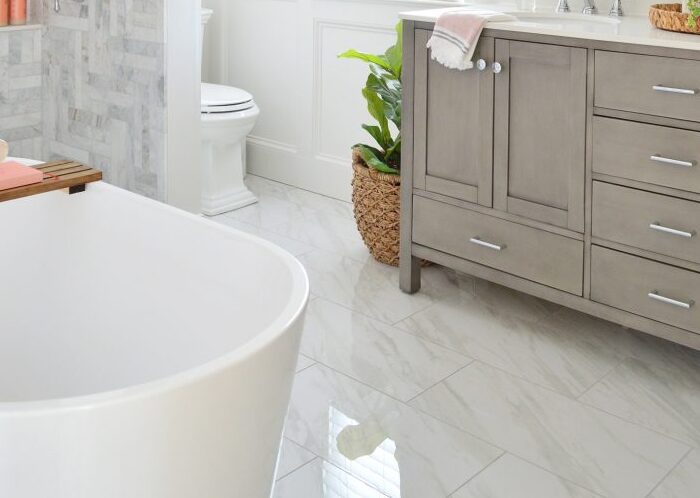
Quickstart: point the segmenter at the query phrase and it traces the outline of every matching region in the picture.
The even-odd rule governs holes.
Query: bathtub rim
[[[280,247],[262,238],[206,218],[202,215],[196,215],[171,206],[100,181],[91,184],[86,188],[109,191],[111,195],[120,195],[129,199],[129,202],[137,202],[151,209],[155,209],[193,221],[204,224],[221,232],[251,241],[267,249],[282,261],[289,270],[292,277],[292,294],[285,306],[272,323],[237,348],[202,364],[176,373],[167,377],[160,378],[138,384],[91,394],[51,399],[14,402],[0,402],[0,420],[7,417],[53,415],[66,412],[107,407],[112,404],[117,404],[136,401],[188,386],[212,376],[241,362],[270,345],[303,318],[310,297],[310,285],[306,270],[296,257]],[[67,195],[60,191],[40,195]]]

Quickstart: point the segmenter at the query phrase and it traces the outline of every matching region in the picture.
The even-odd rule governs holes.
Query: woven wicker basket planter
[[[682,12],[682,4],[677,3],[673,4],[656,4],[651,6],[649,12],[649,18],[652,25],[660,29],[671,31],[687,33],[700,34],[700,26],[691,29],[688,25],[688,14]]]
[[[352,196],[354,208],[354,213],[358,229],[365,244],[374,258],[383,263],[398,267],[399,261],[400,227],[400,177],[396,175],[384,174],[368,167],[357,151],[353,150],[353,178],[352,183],[353,189]]]

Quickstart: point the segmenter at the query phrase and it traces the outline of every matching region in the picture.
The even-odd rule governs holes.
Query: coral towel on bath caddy
[[[446,12],[440,15],[427,46],[432,51],[432,59],[451,69],[465,70],[470,69],[474,66],[472,59],[481,34],[487,22],[501,22],[518,21],[514,16],[494,11],[484,10],[468,10],[461,9]]]

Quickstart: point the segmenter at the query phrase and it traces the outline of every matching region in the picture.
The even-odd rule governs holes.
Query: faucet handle
[[[609,16],[616,17],[620,17],[624,15],[624,13],[622,7],[622,0],[613,0],[611,6],[609,13]]]
[[[584,5],[582,11],[583,14],[588,14],[590,15],[597,14],[598,10],[595,4],[595,0],[584,0]]]
[[[557,7],[556,5],[555,12],[560,13],[566,13],[570,12],[570,8],[568,2],[568,0],[558,0]]]

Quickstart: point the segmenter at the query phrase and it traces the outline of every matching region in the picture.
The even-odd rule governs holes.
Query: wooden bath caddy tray
[[[61,189],[68,188],[70,194],[81,192],[85,190],[85,184],[102,180],[102,175],[101,171],[91,168],[80,163],[64,160],[55,162],[45,163],[35,167],[44,174],[44,178],[42,182],[5,190],[0,190],[0,202],[16,199]]]

